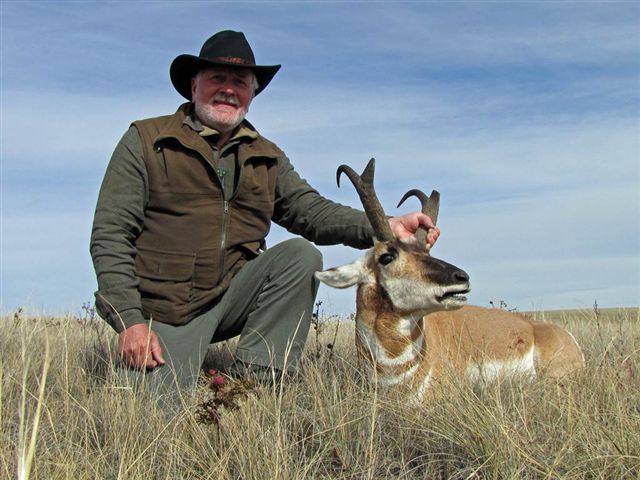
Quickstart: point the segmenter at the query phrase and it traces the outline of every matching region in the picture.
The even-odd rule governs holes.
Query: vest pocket
[[[159,314],[180,311],[182,307],[189,303],[193,280],[196,257],[195,253],[166,252],[138,248],[136,259],[136,272],[140,280],[139,287],[144,306],[150,307],[151,313]]]

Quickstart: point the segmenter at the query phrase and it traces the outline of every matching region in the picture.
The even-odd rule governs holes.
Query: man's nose
[[[218,90],[218,94],[222,94],[223,95],[229,99],[236,100],[238,99],[238,95],[237,92],[233,86],[225,86]]]
[[[220,88],[223,92],[236,95],[236,87],[233,82],[232,80],[226,80],[221,86]]]

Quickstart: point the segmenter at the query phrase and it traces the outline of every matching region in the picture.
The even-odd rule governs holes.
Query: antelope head
[[[421,228],[408,240],[395,239],[373,187],[375,162],[372,158],[361,176],[344,164],[337,169],[337,182],[339,187],[341,174],[345,173],[355,187],[374,232],[375,239],[374,246],[366,255],[355,262],[316,273],[317,278],[328,285],[337,288],[346,288],[358,284],[358,310],[374,308],[378,314],[383,311],[422,316],[435,311],[459,308],[466,304],[465,294],[469,292],[469,278],[466,272],[450,264],[431,256],[429,247],[426,242],[426,229]],[[411,196],[415,196],[422,202],[422,211],[436,221],[439,207],[439,194],[434,190],[430,197],[418,190],[412,190],[405,194],[398,206]]]

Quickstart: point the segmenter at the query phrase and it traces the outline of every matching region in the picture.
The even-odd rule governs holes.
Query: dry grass
[[[428,402],[419,408],[407,406],[377,390],[362,378],[353,350],[353,323],[344,319],[336,336],[333,322],[320,323],[320,332],[312,331],[308,343],[306,369],[302,378],[279,389],[257,388],[242,400],[238,409],[222,410],[218,423],[201,423],[197,405],[212,392],[203,387],[193,396],[184,396],[184,411],[169,415],[154,403],[151,392],[131,389],[117,380],[104,358],[113,335],[102,323],[86,318],[27,318],[24,314],[3,318],[0,341],[0,478],[77,479],[378,479],[392,478],[439,479],[457,478],[533,479],[552,478],[585,479],[640,479],[640,318],[638,310],[596,311],[544,314],[545,318],[567,325],[584,347],[588,363],[585,373],[563,384],[542,381],[502,383],[478,395],[463,384],[453,384],[447,398]],[[213,362],[224,358],[224,346],[212,353]]]

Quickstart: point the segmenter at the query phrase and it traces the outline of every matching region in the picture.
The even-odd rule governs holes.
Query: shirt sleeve
[[[90,250],[97,278],[98,289],[95,293],[97,312],[118,332],[135,324],[147,322],[143,316],[137,276],[135,271],[136,241],[142,230],[145,209],[148,199],[148,179],[144,160],[141,140],[136,128],[132,126],[124,135],[114,150],[102,183],[96,207],[91,237]]]
[[[279,172],[276,187],[276,198],[273,220],[291,232],[302,236],[318,245],[330,245],[341,244],[362,249],[371,247],[373,243],[373,233],[369,222],[364,212],[332,201],[322,196],[302,178],[297,173],[287,158],[283,157],[279,164]]]

